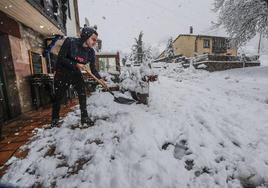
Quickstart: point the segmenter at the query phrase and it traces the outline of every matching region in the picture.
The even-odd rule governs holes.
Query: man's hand
[[[106,83],[105,80],[101,79],[99,79],[100,84],[106,89],[109,90],[109,88]]]
[[[80,71],[85,70],[85,67],[86,65],[78,63],[77,62],[76,66]]]

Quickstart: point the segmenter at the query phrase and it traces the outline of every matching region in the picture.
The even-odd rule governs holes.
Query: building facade
[[[77,0],[24,0],[20,1],[8,0],[1,0],[0,3],[0,83],[0,121],[5,121],[33,109],[33,102],[31,85],[29,82],[29,78],[34,75],[41,74],[49,74],[49,60],[42,55],[46,46],[49,41],[48,39],[56,35],[66,35],[77,36],[80,30],[77,4]],[[60,46],[53,51],[55,57]]]
[[[230,45],[230,41],[228,38],[224,37],[202,35],[182,34],[184,35],[179,35],[173,42],[174,51],[175,55],[179,55],[189,57],[193,57],[197,55],[207,54],[212,55],[225,55],[236,56],[237,54],[237,48],[233,47]],[[159,58],[163,58],[164,56],[164,51],[159,57]]]

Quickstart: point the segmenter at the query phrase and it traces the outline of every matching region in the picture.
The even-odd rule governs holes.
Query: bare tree
[[[214,4],[215,6],[215,11],[219,13],[218,21],[217,26],[224,26],[229,34],[232,39],[233,37],[233,45],[239,46],[243,44],[254,37],[258,33],[262,33],[263,36],[268,36],[268,0],[215,0]]]

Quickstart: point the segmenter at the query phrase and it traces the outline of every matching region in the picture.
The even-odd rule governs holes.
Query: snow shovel
[[[112,95],[113,95],[115,103],[116,102],[122,104],[127,104],[129,105],[137,101],[135,101],[135,100],[122,97],[116,97],[115,95],[106,84],[104,84],[96,77],[92,73],[88,68],[83,69],[85,70],[87,74],[91,77],[104,88]]]

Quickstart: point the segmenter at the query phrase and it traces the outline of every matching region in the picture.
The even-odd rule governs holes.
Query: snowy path
[[[96,126],[86,129],[70,129],[70,125],[79,121],[79,113],[78,108],[67,116],[62,127],[44,131],[40,130],[36,139],[28,147],[32,149],[24,160],[12,159],[13,164],[3,180],[21,185],[31,185],[37,182],[46,187],[89,187],[104,188],[173,187],[240,187],[252,184],[264,187],[268,185],[268,72],[268,67],[260,67],[258,68],[242,69],[210,74],[205,72],[188,70],[179,72],[168,70],[160,76],[160,81],[150,85],[150,105],[148,106],[134,104],[129,106],[114,103],[110,94],[98,93],[89,98],[88,110],[92,116],[97,119]]]

